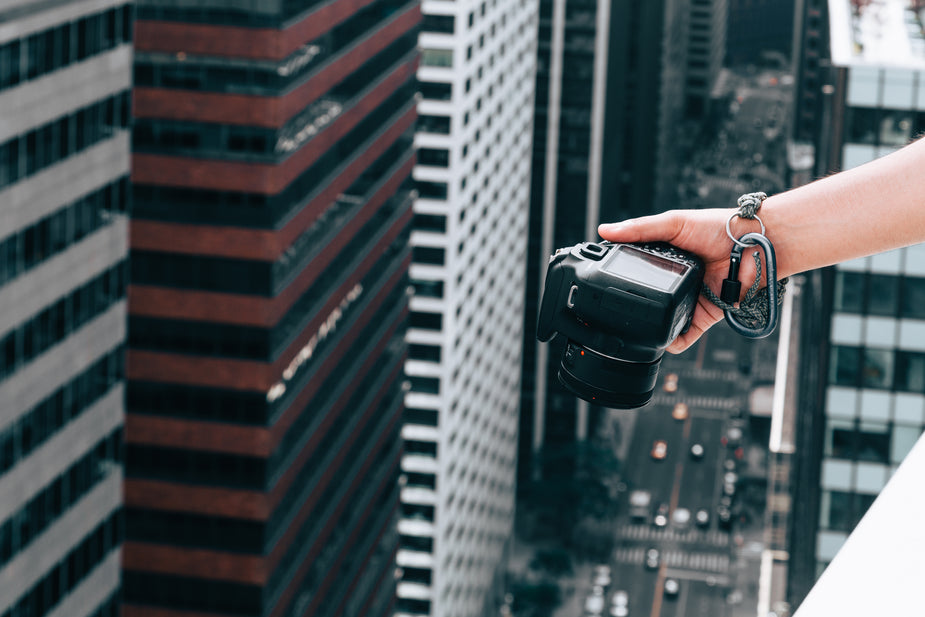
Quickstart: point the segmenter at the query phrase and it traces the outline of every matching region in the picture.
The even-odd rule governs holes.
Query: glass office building
[[[418,0],[259,1],[145,0],[137,3],[134,109],[132,255],[127,369],[126,472],[126,540],[123,554],[125,617],[206,615],[384,617],[394,611],[406,321],[410,235],[418,28],[422,17]]]
[[[918,245],[838,265],[835,269],[830,365],[825,410],[826,422],[821,479],[822,490],[816,560],[820,571],[831,559],[925,428],[925,245]],[[865,3],[831,0],[828,5],[832,63],[835,67],[831,97],[831,126],[825,150],[833,152],[829,167],[847,169],[894,151],[925,131],[925,38],[922,33],[925,11],[904,0]]]
[[[77,617],[116,617],[120,600],[119,552],[123,535],[122,496],[123,363],[125,338],[129,184],[129,117],[132,53],[132,8],[124,0],[100,2],[9,0],[0,5],[0,199],[0,409],[0,614],[4,617],[67,615]]]

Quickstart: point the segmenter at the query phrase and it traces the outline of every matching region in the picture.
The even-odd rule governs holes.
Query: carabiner
[[[765,234],[752,232],[741,236],[731,252],[741,254],[745,246],[759,245],[764,252],[766,264],[765,268],[767,281],[768,319],[764,326],[760,328],[751,327],[742,323],[732,310],[724,310],[725,319],[732,330],[741,335],[750,338],[765,338],[775,330],[779,320],[778,301],[778,286],[776,266],[776,258],[773,246]]]

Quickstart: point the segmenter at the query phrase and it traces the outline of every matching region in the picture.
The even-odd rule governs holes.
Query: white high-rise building
[[[414,174],[420,192],[415,206],[411,276],[415,290],[410,315],[407,409],[403,434],[406,441],[403,470],[399,600],[397,614],[463,617],[483,615],[512,531],[513,524],[526,253],[538,14],[538,0],[468,0],[452,2],[424,0],[421,46],[418,159]]]

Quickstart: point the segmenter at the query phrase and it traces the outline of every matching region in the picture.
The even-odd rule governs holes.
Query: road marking
[[[655,587],[655,595],[653,599],[652,608],[650,613],[650,617],[659,617],[660,613],[664,586],[665,574],[667,567],[663,561],[659,569]]]
[[[683,472],[683,455],[682,459],[676,463],[674,482],[670,502],[670,508],[673,513],[677,509],[681,485],[681,480]],[[685,421],[682,433],[682,443],[687,444],[691,430],[691,418],[689,414]]]

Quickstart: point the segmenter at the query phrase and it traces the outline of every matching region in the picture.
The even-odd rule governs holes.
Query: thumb
[[[660,214],[642,217],[619,222],[599,225],[598,232],[604,240],[618,242],[665,241],[669,242],[675,238],[681,230],[682,222],[679,217],[674,216],[672,212],[668,212]]]

